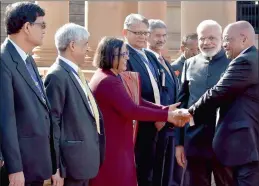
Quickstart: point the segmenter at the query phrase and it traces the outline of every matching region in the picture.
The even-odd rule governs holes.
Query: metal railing
[[[259,34],[259,5],[258,1],[237,1],[237,21],[241,20],[245,20],[251,23],[253,26],[256,32],[256,34]]]

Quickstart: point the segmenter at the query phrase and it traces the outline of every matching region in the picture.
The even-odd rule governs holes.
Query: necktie
[[[89,99],[91,105],[89,106],[92,108],[96,123],[97,127],[97,130],[100,135],[100,126],[99,113],[97,105],[90,89],[86,82],[85,77],[83,73],[79,67],[78,69],[78,75],[88,95],[88,99]]]
[[[145,55],[145,53],[141,51],[139,57],[140,55],[141,60],[148,66],[152,74],[155,79],[156,81],[157,79],[157,78],[154,67],[153,66],[148,60]]]
[[[161,63],[162,66],[166,69],[170,76],[171,76],[170,70],[169,69],[164,60],[162,56],[158,56],[160,57],[158,58],[160,63]]]
[[[26,67],[35,85],[39,91],[40,94],[44,102],[45,102],[45,98],[43,97],[45,97],[43,93],[43,91],[40,85],[39,79],[38,79],[36,74],[33,68],[32,63],[30,58],[32,57],[28,56],[25,61],[26,63]]]

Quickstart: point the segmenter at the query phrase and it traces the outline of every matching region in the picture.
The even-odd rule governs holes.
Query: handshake
[[[167,121],[173,124],[174,126],[179,127],[184,127],[186,123],[190,122],[191,118],[192,120],[192,116],[188,111],[188,109],[179,109],[176,107],[180,105],[180,103],[175,103],[177,104],[170,105],[169,108],[168,113],[168,117]]]

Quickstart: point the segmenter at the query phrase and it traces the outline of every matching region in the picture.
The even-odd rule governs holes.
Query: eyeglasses
[[[123,52],[119,54],[114,54],[114,56],[121,56],[125,58],[127,56],[129,56],[129,51],[124,51],[126,52]]]
[[[40,23],[32,22],[29,24],[34,25],[38,25],[42,28],[40,29],[45,29],[46,27],[46,23],[44,22]]]
[[[127,29],[128,31],[138,36],[143,36],[141,35],[148,36],[150,35],[150,32],[149,32],[135,31],[137,32]]]

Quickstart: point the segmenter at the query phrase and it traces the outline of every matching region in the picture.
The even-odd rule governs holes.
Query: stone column
[[[94,69],[91,63],[96,49],[98,44],[102,37],[107,36],[113,36],[117,37],[122,38],[122,32],[124,20],[126,16],[130,13],[135,13],[131,11],[137,12],[137,3],[133,2],[120,2],[116,1],[106,2],[101,2],[85,1],[85,25],[86,29],[90,32],[89,45],[89,51],[85,63],[80,65],[83,69],[87,69],[90,73],[90,70]],[[87,77],[88,79],[88,74]]]
[[[57,51],[55,47],[54,38],[55,33],[59,27],[69,22],[69,1],[36,1],[37,4],[45,10],[45,20],[47,25],[46,30],[46,32],[43,41],[43,45],[39,47],[36,47],[33,51],[34,55],[33,56],[36,62],[39,67],[49,67],[55,60],[57,56]]]
[[[167,24],[167,2],[165,1],[139,1],[138,4],[138,13],[144,16],[148,19],[159,19],[163,21]],[[165,46],[162,52],[162,55],[168,60],[170,60],[170,57],[167,48],[167,46]]]
[[[206,19],[211,19],[217,21],[222,27],[223,28],[228,24],[236,21],[236,2],[234,1],[224,2],[226,1],[210,1],[212,2],[206,1],[182,1],[181,4],[181,36],[182,36],[188,33],[196,32],[197,27],[200,22]]]
[[[167,8],[167,2],[165,1],[149,1],[151,2],[145,1],[139,1],[138,4],[138,13],[144,16],[148,19],[160,19],[164,21],[165,22],[167,22],[166,18]]]

